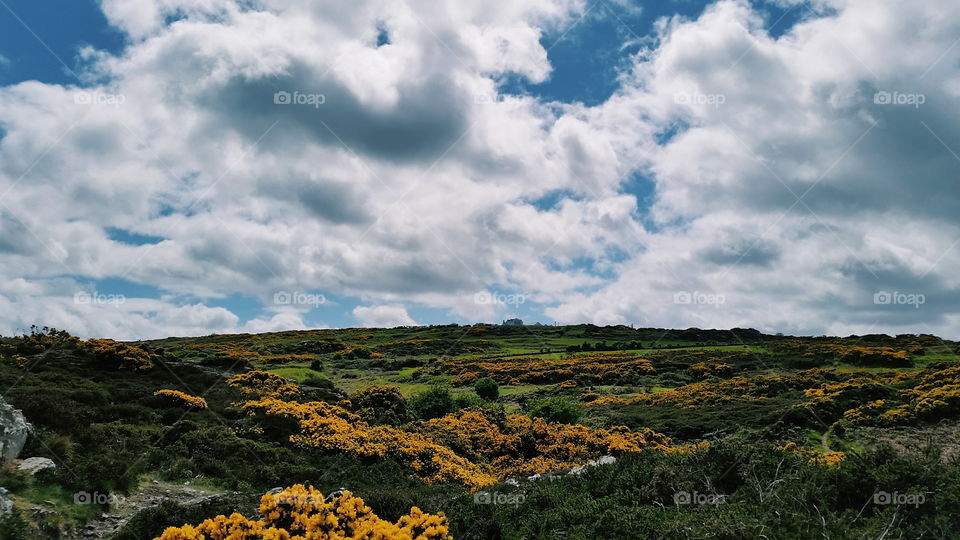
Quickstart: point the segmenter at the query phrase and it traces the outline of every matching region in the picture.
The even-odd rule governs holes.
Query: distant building
[[[504,320],[502,323],[503,326],[523,326],[523,322],[521,319],[515,318],[511,318],[513,319]]]

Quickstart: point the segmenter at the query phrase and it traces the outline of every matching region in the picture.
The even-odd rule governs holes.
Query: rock
[[[520,486],[518,480],[512,478],[505,480],[505,484],[511,486],[516,487]]]
[[[539,480],[542,476],[542,475],[538,473],[528,477],[529,482],[530,481],[534,481]]]
[[[9,491],[3,488],[0,488],[0,517],[8,515],[13,512],[14,506],[12,501],[9,497]]]
[[[615,463],[618,460],[613,456],[607,455],[600,458],[594,463],[597,465],[606,465]]]
[[[50,459],[41,457],[31,457],[22,461],[17,465],[17,469],[23,471],[27,471],[31,476],[42,470],[56,468],[56,464]]]
[[[602,457],[595,461],[589,462],[584,465],[574,467],[566,474],[576,476],[581,474],[585,471],[587,467],[592,467],[602,465],[607,465],[612,464],[616,462],[616,457],[607,455]]]
[[[26,442],[30,427],[21,411],[14,408],[0,398],[0,455],[3,463],[8,463],[13,460],[16,459]]]

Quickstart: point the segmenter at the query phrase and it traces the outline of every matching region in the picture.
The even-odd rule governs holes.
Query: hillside
[[[0,340],[2,400],[21,411],[32,428],[17,456],[0,472],[1,499],[13,502],[0,525],[2,538],[224,538],[230,529],[245,538],[286,538],[280,529],[312,538],[377,534],[387,538],[611,538],[615,537],[734,538],[766,536],[772,538],[952,537],[960,531],[960,467],[955,459],[960,443],[960,368],[957,343],[928,335],[817,337],[770,336],[753,330],[635,329],[629,327],[452,325],[385,329],[363,328],[177,338],[131,343],[80,339],[50,328]],[[34,472],[19,468],[25,458],[49,458],[55,466]]]

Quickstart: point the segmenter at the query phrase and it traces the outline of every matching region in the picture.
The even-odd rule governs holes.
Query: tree
[[[499,397],[499,387],[496,381],[488,377],[480,378],[475,382],[474,387],[475,391],[480,398],[490,401],[496,401]]]

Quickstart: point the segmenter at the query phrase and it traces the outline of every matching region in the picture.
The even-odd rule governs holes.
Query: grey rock
[[[17,465],[17,469],[19,470],[28,472],[31,476],[42,470],[56,468],[56,464],[49,458],[37,457],[31,457],[22,461]]]
[[[603,456],[593,463],[596,465],[606,465],[615,463],[618,460],[614,456],[606,455],[608,456]]]
[[[3,463],[8,463],[13,460],[16,459],[26,442],[30,427],[21,411],[17,409],[0,399],[0,455]]]
[[[9,491],[3,488],[0,488],[0,517],[8,515],[13,512],[14,506],[12,501],[9,497]]]

